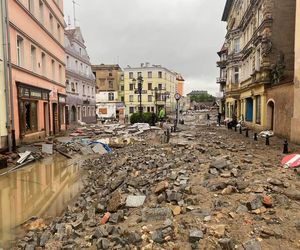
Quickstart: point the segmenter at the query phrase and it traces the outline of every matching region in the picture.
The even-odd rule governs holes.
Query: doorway
[[[49,108],[48,103],[44,102],[43,108],[44,110],[44,127],[46,136],[48,136],[50,132],[49,119]]]
[[[72,106],[71,111],[71,123],[77,122],[76,121],[76,107],[74,106]]]
[[[275,104],[273,100],[270,100],[267,105],[267,126],[269,130],[274,130],[274,126],[275,114]]]
[[[251,96],[250,98],[246,98],[246,121],[251,122],[253,121],[253,100]]]
[[[53,124],[53,133],[54,135],[58,133],[58,116],[57,103],[53,103],[52,105],[52,109],[53,117],[52,116]]]

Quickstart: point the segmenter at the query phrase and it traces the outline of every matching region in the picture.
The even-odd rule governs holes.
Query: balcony
[[[217,77],[216,80],[217,83],[220,84],[226,84],[227,79],[225,78],[227,77]]]
[[[217,61],[217,67],[224,68],[226,67],[226,64],[227,60],[223,59],[219,61]]]

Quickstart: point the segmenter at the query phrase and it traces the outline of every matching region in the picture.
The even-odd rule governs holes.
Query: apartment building
[[[294,64],[294,41],[295,19],[295,0],[227,0],[221,21],[227,22],[227,33],[225,38],[225,42],[228,47],[227,57],[225,61],[226,71],[226,117],[230,118],[234,115],[244,120],[248,127],[254,128],[259,130],[268,129],[274,130],[277,135],[290,136],[291,119],[293,112],[293,86]]]
[[[152,65],[152,66],[148,63],[143,63],[138,67],[133,67],[127,66],[124,70],[124,92],[126,109],[126,113],[130,115],[135,112],[138,112],[140,104],[142,104],[142,108],[144,112],[158,112],[160,108],[165,108],[167,113],[175,111],[176,107],[176,102],[174,96],[176,92],[177,82],[177,74],[174,72],[160,65]],[[138,77],[143,77],[141,101],[138,89]]]
[[[66,101],[66,116],[67,124],[77,123],[78,121],[88,123],[96,123],[96,86],[95,77],[92,71],[90,60],[81,31],[80,26],[75,28],[66,28],[65,33],[66,66],[66,90],[67,94]]]
[[[226,42],[224,43],[220,51],[218,52],[217,53],[220,58],[218,62],[217,60],[217,67],[219,67],[219,75],[217,78],[217,84],[219,84],[219,90],[221,94],[219,104],[219,112],[223,115],[225,114],[226,100],[225,96],[226,94],[226,86],[227,76],[226,63],[228,51]],[[231,106],[227,109],[232,113],[233,113],[233,106]]]
[[[296,7],[296,16],[295,37],[295,69],[294,74],[295,72],[294,79],[294,103],[293,118],[291,124],[291,140],[297,143],[300,143],[300,126],[299,128],[300,120],[300,0],[297,0]]]
[[[122,68],[117,64],[101,64],[99,65],[93,65],[92,68],[94,74],[96,78],[97,90],[96,96],[97,110],[97,116],[101,119],[113,119],[124,120],[125,116],[124,91],[124,76]]]
[[[38,139],[51,134],[56,134],[65,129],[65,104],[66,100],[65,83],[65,67],[64,34],[63,0],[13,0],[8,2],[9,30],[9,40],[11,49],[10,53],[11,67],[11,76],[14,112],[14,124],[15,136],[17,143]]]

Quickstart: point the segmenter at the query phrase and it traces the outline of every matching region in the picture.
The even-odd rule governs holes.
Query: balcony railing
[[[217,77],[216,80],[216,82],[222,84],[222,83],[226,83],[227,80],[226,77]]]

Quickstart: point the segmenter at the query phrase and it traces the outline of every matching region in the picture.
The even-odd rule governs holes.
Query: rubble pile
[[[300,217],[300,206],[299,177],[292,172],[280,166],[281,153],[273,148],[267,148],[262,142],[253,142],[227,130],[195,125],[189,126],[189,130],[173,136],[171,144],[156,144],[147,140],[114,150],[111,154],[104,154],[100,158],[86,160],[83,166],[87,174],[84,190],[75,202],[69,206],[61,217],[54,219],[51,223],[30,229],[25,237],[17,242],[15,249],[34,249],[39,247],[49,249],[193,249],[222,249],[226,250],[241,249],[249,250],[272,249],[299,249]]]

